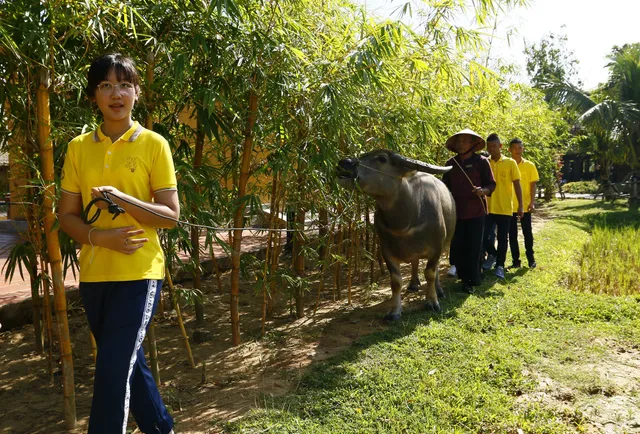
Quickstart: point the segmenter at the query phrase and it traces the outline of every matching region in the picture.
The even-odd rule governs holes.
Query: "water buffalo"
[[[381,252],[389,270],[392,290],[391,307],[385,318],[398,321],[402,312],[401,294],[402,278],[400,271],[400,262],[412,263],[411,281],[407,291],[417,291],[421,288],[418,273],[419,259],[427,258],[424,275],[427,282],[425,286],[427,307],[437,312],[440,308],[438,298],[444,296],[438,277],[438,267],[440,256],[449,246],[455,230],[456,214],[454,199],[445,185],[431,173],[443,174],[452,167],[439,167],[408,158],[389,150],[376,150],[362,155],[358,158],[345,158],[339,162],[336,169],[339,185],[350,190],[356,187],[376,201],[374,226],[380,240]]]

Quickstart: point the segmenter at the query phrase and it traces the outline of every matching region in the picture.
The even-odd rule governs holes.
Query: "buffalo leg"
[[[440,286],[439,285],[438,272],[438,259],[429,259],[426,267],[424,271],[425,278],[426,282],[425,288],[426,292],[426,307],[438,312],[440,311],[440,308],[438,300],[438,296],[436,292],[436,285]]]
[[[392,294],[390,302],[390,309],[384,319],[395,321],[401,319],[402,309],[401,291],[402,285],[402,277],[400,272],[399,263],[391,260],[385,257],[385,261],[390,274]]]
[[[420,260],[416,259],[411,262],[412,267],[411,276],[411,280],[409,285],[407,289],[407,292],[412,292],[410,293],[418,292],[420,289],[420,283],[418,275],[419,261]]]
[[[447,297],[446,296],[442,287],[440,283],[439,274],[437,271],[435,274],[435,282],[436,292],[439,300],[440,299]]]

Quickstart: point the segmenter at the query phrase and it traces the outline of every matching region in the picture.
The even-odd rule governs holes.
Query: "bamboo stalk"
[[[216,258],[214,249],[213,245],[213,241],[209,248],[210,254],[212,261],[212,263],[214,270],[215,273],[218,289],[221,294],[223,291],[220,268]]]
[[[292,257],[294,264],[294,271],[298,277],[305,277],[304,264],[304,257],[302,250],[304,243],[304,238],[303,231],[305,219],[305,210],[299,206],[296,212],[296,229],[293,248]],[[295,290],[296,316],[298,318],[305,317],[303,299],[304,293],[302,287],[298,286]]]
[[[268,238],[263,267],[262,288],[263,298],[262,307],[261,330],[261,336],[265,335],[267,312],[268,297],[267,290],[267,283],[269,262],[270,252],[272,241],[272,232],[270,232]],[[272,226],[270,223],[270,227]]]
[[[263,299],[262,309],[261,332],[261,336],[265,335],[267,315],[268,295],[268,288],[267,281],[269,276],[268,271],[270,270],[271,252],[275,244],[274,239],[274,231],[270,230],[268,236],[263,271],[262,287]],[[272,180],[272,184],[270,202],[270,211],[269,228],[273,230],[276,226],[277,216],[274,212],[277,192],[278,173],[276,172]]]
[[[325,272],[328,262],[329,264],[328,258],[330,254],[332,245],[334,240],[335,230],[335,221],[334,221],[330,230],[329,237],[324,249],[324,253],[323,257],[319,282],[316,302],[314,306],[314,316],[316,313],[319,305],[321,293],[324,287],[324,282]]]
[[[305,216],[306,210],[299,202],[296,207],[295,216],[295,228],[292,253],[292,259],[295,274],[300,278],[305,277],[303,248],[304,246],[304,230]],[[294,291],[296,307],[296,317],[301,318],[305,316],[303,299],[304,293],[302,286],[297,286]],[[304,171],[307,165],[303,160],[299,160],[297,171],[297,187],[299,192],[304,191]]]
[[[53,153],[53,147],[50,137],[49,82],[48,72],[44,69],[40,69],[39,86],[37,94],[38,138],[40,149],[42,169],[42,176],[46,186],[44,197],[44,205],[45,217],[44,221],[49,260],[51,265],[54,293],[55,309],[60,339],[60,347],[62,363],[62,375],[64,402],[65,425],[68,430],[76,427],[76,411],[74,383],[72,350],[67,317],[67,304],[64,283],[64,278],[56,217],[54,211],[55,187]]]
[[[41,310],[40,287],[37,280],[38,270],[37,256],[35,253],[30,260],[30,268],[29,272],[30,280],[30,285],[32,301],[32,319],[34,330],[34,334],[35,346],[37,354],[41,354],[44,352],[43,341],[43,334],[41,322]]]
[[[47,342],[47,358],[50,381],[53,385],[54,380],[53,363],[53,325],[51,307],[50,301],[49,282],[48,278],[49,274],[44,250],[40,255],[41,270],[43,275],[41,281],[42,286],[44,319]]]
[[[378,257],[378,248],[377,235],[374,230],[372,241],[372,258],[370,262],[370,281],[372,285],[376,279],[375,277],[375,273],[374,264]]]
[[[190,365],[193,370],[196,366],[193,357],[188,335],[185,328],[181,313],[180,307],[176,296],[174,292],[174,288],[173,283],[170,272],[168,266],[166,269],[166,279],[168,284],[170,297],[172,305],[172,307],[176,312],[179,326],[188,356]]]
[[[351,305],[352,299],[352,264],[351,259],[353,251],[353,222],[349,223],[348,236],[348,240],[349,244],[348,245],[346,258],[347,262],[347,300],[349,305]]]
[[[191,252],[191,258],[194,264],[193,281],[192,287],[200,291],[202,287],[201,282],[200,253],[200,228],[192,226],[190,230],[190,236],[192,249]],[[202,165],[205,134],[199,119],[197,121],[197,128],[193,167],[194,171],[198,171]],[[203,327],[205,322],[203,300],[199,297],[196,297],[194,306],[196,315],[196,327]],[[193,215],[196,215],[198,211],[198,206],[194,203],[191,208]],[[199,190],[197,186],[195,190]]]
[[[358,198],[357,205],[357,217],[355,227],[355,238],[356,242],[355,251],[355,270],[357,278],[358,285],[362,285],[361,255],[362,251],[363,236],[363,232],[360,226],[357,222],[361,221],[362,215],[362,202]]]
[[[154,79],[155,57],[152,48],[147,55],[146,82],[146,91],[145,98],[147,102],[147,115],[145,121],[145,128],[152,131],[153,130],[154,118],[153,116],[155,95],[152,89]],[[159,299],[158,307],[158,311],[161,315],[164,311],[164,302],[162,294]],[[159,379],[156,379],[156,382],[159,386]]]
[[[282,234],[280,232],[275,239],[274,249],[272,249],[270,261],[270,269],[269,276],[275,276],[278,268],[280,255],[282,248]],[[272,318],[274,313],[276,296],[277,295],[276,288],[276,282],[273,278],[270,280],[267,313],[267,317]],[[278,184],[274,215],[279,216],[281,208],[284,202],[284,190],[282,181],[280,177]]]
[[[253,146],[253,129],[256,119],[257,112],[258,96],[255,91],[256,75],[254,74],[251,85],[247,120],[240,172],[237,187],[238,200],[244,199],[248,179]],[[236,229],[233,236],[230,302],[232,338],[232,344],[237,345],[241,344],[240,331],[239,302],[240,259],[242,238],[242,229]],[[244,225],[244,217],[245,203],[243,202],[238,204],[234,218],[234,228],[242,228]]]
[[[319,210],[319,218],[318,216],[319,224],[319,232],[318,239],[325,239],[327,236],[329,226],[328,217],[328,211],[326,207],[324,207]],[[325,249],[326,250],[328,246],[324,244],[320,247],[319,256],[325,259],[326,255]]]
[[[147,85],[146,90],[147,111],[147,115],[145,121],[145,127],[150,130],[153,130],[153,110],[154,108],[153,103],[154,99],[154,95],[151,89],[154,79],[155,56],[152,49],[148,53],[147,58],[146,81]]]
[[[43,342],[43,335],[41,319],[41,299],[39,293],[40,288],[37,281],[38,271],[38,254],[43,251],[41,232],[42,229],[37,204],[34,202],[31,207],[27,208],[27,220],[31,235],[30,240],[33,244],[34,248],[33,256],[30,260],[30,268],[29,272],[32,302],[32,318],[34,329],[34,333],[36,352],[41,355],[44,351]]]
[[[355,271],[357,279],[359,286],[362,282],[361,258],[362,233],[362,230],[356,225],[355,232],[356,243],[355,250]]]
[[[337,299],[340,300],[342,299],[341,282],[341,275],[342,261],[341,259],[336,262],[334,281],[334,290],[335,288],[334,297],[334,302],[336,298],[335,296],[337,292]],[[341,257],[343,250],[343,245],[345,232],[344,227],[341,223],[338,230],[339,235],[338,240],[336,247],[336,255]]]

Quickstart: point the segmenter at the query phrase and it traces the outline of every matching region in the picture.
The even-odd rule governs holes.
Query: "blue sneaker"
[[[503,266],[498,266],[497,268],[496,266],[495,275],[500,279],[505,279],[504,268]]]
[[[495,265],[496,261],[496,256],[489,254],[483,264],[482,267],[483,270],[489,270]]]

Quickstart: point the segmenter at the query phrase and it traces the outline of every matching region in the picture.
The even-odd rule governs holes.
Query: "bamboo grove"
[[[73,371],[63,280],[65,270],[77,267],[75,244],[56,228],[55,216],[56,188],[67,144],[74,136],[98,127],[98,114],[84,96],[87,68],[93,58],[107,52],[120,52],[135,58],[145,83],[134,117],[164,136],[172,147],[178,179],[183,221],[221,228],[211,232],[183,226],[161,233],[170,277],[181,268],[192,274],[196,325],[206,327],[206,310],[197,294],[201,284],[200,254],[208,251],[215,261],[212,245],[221,243],[232,260],[231,287],[222,287],[219,270],[214,276],[220,289],[229,295],[232,344],[241,344],[240,280],[251,280],[263,297],[263,334],[277,302],[288,302],[298,318],[315,312],[322,291],[332,291],[333,298],[351,302],[351,282],[373,277],[373,267],[378,255],[369,217],[373,205],[361,197],[337,189],[333,170],[338,159],[376,148],[389,148],[420,160],[442,164],[450,155],[442,145],[449,134],[468,127],[485,135],[495,130],[505,137],[521,136],[541,172],[543,186],[553,183],[555,159],[565,126],[560,116],[548,108],[541,93],[515,81],[514,70],[497,59],[490,59],[481,28],[509,8],[523,6],[524,0],[426,2],[413,12],[422,24],[411,28],[399,21],[375,19],[347,0],[268,0],[150,1],[0,0],[0,143],[13,156],[12,181],[19,185],[31,231],[29,241],[15,248],[6,271],[8,278],[24,266],[32,280],[37,349],[43,351],[43,333],[50,349],[57,338],[62,358],[67,426],[74,426]],[[240,256],[243,231],[223,229],[244,227],[266,204],[271,216],[290,214],[296,222],[290,266],[280,261],[285,239],[276,232],[269,233],[265,258]],[[322,278],[316,288],[305,275],[305,264],[313,263],[332,284],[329,289]],[[475,17],[479,31],[454,26],[455,15],[464,12]],[[304,294],[317,290],[316,305],[304,305]],[[50,317],[49,292],[53,284],[55,321]],[[170,283],[171,303],[179,311],[180,303]],[[266,219],[271,229],[281,228],[278,218]],[[187,252],[192,259],[185,264],[177,254]]]

